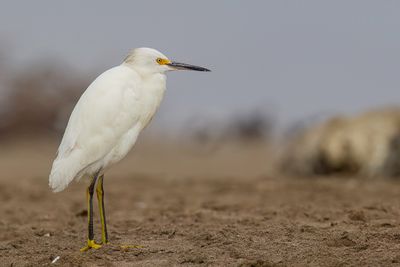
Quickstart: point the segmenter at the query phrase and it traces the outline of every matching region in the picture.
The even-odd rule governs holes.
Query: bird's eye
[[[161,58],[157,58],[156,62],[157,60],[157,63],[161,64],[163,60]]]

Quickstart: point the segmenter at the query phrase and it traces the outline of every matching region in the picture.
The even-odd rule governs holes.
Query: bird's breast
[[[165,75],[157,75],[150,79],[146,79],[142,81],[141,92],[140,97],[138,101],[140,104],[140,114],[141,112],[140,120],[143,128],[147,126],[155,114],[158,109],[163,98],[166,87],[166,82]]]

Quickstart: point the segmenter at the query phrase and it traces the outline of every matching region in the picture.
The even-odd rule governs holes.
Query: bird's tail
[[[79,165],[78,167],[76,163],[80,161],[73,158],[74,155],[70,155],[69,157],[65,158],[57,158],[54,160],[51,172],[49,176],[49,187],[55,192],[59,192],[64,190],[74,178],[76,178],[81,169]]]

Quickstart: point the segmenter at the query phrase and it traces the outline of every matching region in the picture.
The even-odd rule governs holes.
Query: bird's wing
[[[139,123],[140,115],[139,109],[141,104],[137,101],[140,97],[140,77],[131,68],[124,66],[118,66],[105,72],[96,79],[88,88],[81,97],[74,109],[71,115],[61,143],[58,150],[58,154],[53,166],[52,172],[50,176],[50,185],[54,189],[51,182],[53,173],[65,172],[62,176],[63,181],[69,180],[67,184],[84,168],[104,157],[109,153],[127,131]],[[63,170],[66,168],[70,170]],[[59,180],[60,178],[52,180]]]

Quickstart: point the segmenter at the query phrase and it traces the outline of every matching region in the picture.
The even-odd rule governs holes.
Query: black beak
[[[210,70],[206,68],[201,67],[188,64],[175,62],[172,62],[168,64],[167,65],[177,70],[186,70],[199,71],[210,72]]]

